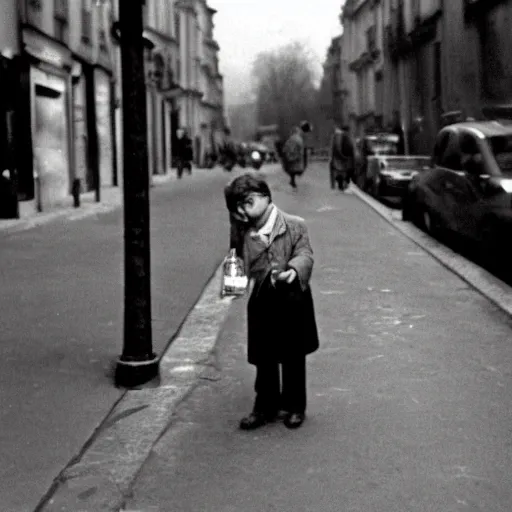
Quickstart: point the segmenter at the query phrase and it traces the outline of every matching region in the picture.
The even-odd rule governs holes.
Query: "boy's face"
[[[256,193],[250,193],[238,206],[238,210],[239,214],[245,217],[249,223],[254,223],[263,216],[267,209],[270,203],[269,197]]]

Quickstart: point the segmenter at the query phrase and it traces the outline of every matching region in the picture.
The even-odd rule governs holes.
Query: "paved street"
[[[12,234],[0,233],[2,280],[0,331],[2,348],[0,363],[0,414],[2,427],[0,431],[0,510],[9,512],[31,511],[47,491],[53,480],[70,460],[75,457],[123,392],[112,385],[113,364],[122,351],[123,278],[122,273],[122,211],[118,210],[79,220],[62,218],[30,230]],[[230,175],[219,169],[212,171],[197,171],[191,176],[152,188],[152,272],[154,348],[160,355],[173,336],[227,250],[229,236],[222,190]]]
[[[309,358],[309,417],[301,429],[291,432],[279,423],[251,433],[238,431],[238,421],[252,406],[253,369],[245,362],[245,300],[235,300],[216,349],[216,371],[209,374],[176,411],[175,419],[152,451],[135,484],[125,511],[164,512],[270,511],[369,512],[481,511],[508,512],[512,503],[510,381],[512,370],[511,319],[379,216],[355,196],[328,190],[327,171],[316,164],[309,170],[296,191],[289,189],[280,173],[271,178],[276,202],[286,210],[304,216],[308,223],[316,256],[313,286],[322,349]]]

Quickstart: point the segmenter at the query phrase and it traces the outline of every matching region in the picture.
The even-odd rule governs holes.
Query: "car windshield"
[[[392,157],[387,160],[387,169],[404,170],[419,170],[430,166],[430,157]]]
[[[374,140],[369,139],[367,143],[369,151],[373,154],[390,155],[395,155],[397,152],[397,143],[391,140],[382,139]]]
[[[512,135],[506,135],[501,136],[497,136],[489,137],[488,141],[490,144],[497,163],[503,173],[508,174],[512,174]]]

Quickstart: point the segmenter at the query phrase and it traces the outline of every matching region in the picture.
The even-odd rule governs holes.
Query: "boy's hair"
[[[238,205],[242,202],[252,193],[258,193],[269,198],[269,202],[271,202],[272,198],[270,189],[264,178],[251,173],[246,173],[234,179],[226,186],[224,191],[227,209],[231,212],[236,212]]]

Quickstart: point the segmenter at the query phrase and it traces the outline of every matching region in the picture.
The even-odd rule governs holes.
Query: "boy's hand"
[[[236,212],[232,212],[232,216],[238,221],[243,223],[247,223],[248,222],[248,218],[243,210],[243,209],[238,208]]]
[[[284,281],[288,284],[290,284],[294,281],[297,276],[297,272],[293,269],[288,269],[290,270],[279,272],[277,271],[274,275],[275,280],[278,281]]]

